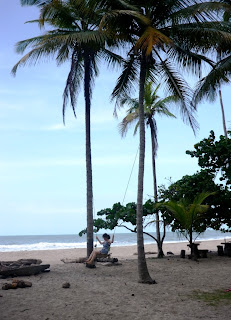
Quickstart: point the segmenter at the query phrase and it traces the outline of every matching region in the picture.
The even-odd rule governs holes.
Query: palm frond
[[[216,192],[201,192],[201,193],[197,195],[194,199],[193,204],[198,205],[202,204],[206,198],[207,199],[210,195],[211,196],[216,194]]]
[[[150,22],[149,18],[143,15],[138,11],[134,10],[113,10],[111,11],[110,11],[104,15],[100,23],[99,28],[100,30],[103,29],[108,26],[109,22],[113,19],[119,18],[119,17],[123,16],[127,17],[131,19],[136,19],[143,23],[144,24],[149,25],[150,23]]]
[[[134,86],[138,79],[138,71],[139,65],[137,61],[133,55],[130,55],[129,59],[123,62],[123,69],[121,74],[118,79],[115,87],[112,93],[112,99],[116,99],[116,106],[120,106],[120,100],[127,95],[133,91],[134,91]]]
[[[121,65],[124,61],[124,59],[119,55],[105,48],[102,48],[102,50],[100,52],[101,57],[108,63],[108,65],[113,67],[116,66]]]
[[[188,4],[184,9],[178,10],[171,15],[171,18],[174,24],[177,24],[187,22],[187,21],[191,23],[196,21],[196,23],[205,21],[210,20],[215,20],[219,12],[224,12],[228,5],[221,2],[204,1],[206,2],[195,3],[197,2],[191,3],[193,5]]]
[[[173,47],[172,45],[168,50],[167,53],[169,57],[172,61],[176,61],[177,65],[185,71],[191,72],[197,76],[201,77],[202,65],[203,62],[208,64],[212,67],[214,65],[213,61],[207,57],[203,55],[199,54],[187,49],[183,44],[178,45],[176,42]]]
[[[120,102],[120,106],[123,107],[125,106],[123,105],[128,105],[129,107],[128,111],[127,112],[128,114],[133,113],[137,113],[138,115],[139,111],[138,110],[139,106],[139,102],[137,98],[131,98],[130,96],[126,95],[123,97],[121,97]]]
[[[125,137],[130,126],[133,125],[134,122],[138,122],[137,121],[139,117],[139,114],[134,112],[132,113],[127,114],[127,115],[118,126],[119,130],[120,133],[122,137]]]
[[[201,52],[204,53],[219,47],[225,51],[230,47],[231,41],[231,26],[229,23],[221,22],[212,22],[206,21],[208,22],[198,23],[182,24],[175,26],[171,32],[171,37],[175,43],[182,44],[189,50],[193,49],[197,52]],[[200,41],[197,40],[200,39]]]
[[[53,0],[20,0],[22,6],[30,6],[34,5],[38,6],[42,6],[51,2]]]
[[[69,46],[66,44],[65,44],[58,50],[56,59],[57,63],[57,65],[60,65],[69,59],[71,51]]]
[[[137,41],[133,48],[134,52],[136,52],[140,50],[147,53],[145,54],[148,56],[151,54],[153,46],[162,46],[165,44],[167,44],[168,45],[173,43],[172,40],[160,31],[156,29],[151,26],[147,26],[143,33],[142,34]]]
[[[173,95],[179,99],[180,106],[180,110],[183,120],[184,121],[190,125],[194,133],[194,134],[198,127],[198,124],[196,120],[193,115],[195,111],[191,104],[192,90],[180,75],[173,67],[168,61],[161,61],[159,65],[160,74],[167,88],[168,93],[172,94]]]
[[[15,75],[17,71],[19,66],[32,65],[32,64],[35,65],[38,61],[40,59],[44,57],[48,57],[48,56],[52,58],[55,55],[56,51],[54,48],[46,48],[46,49],[42,46],[35,48],[28,53],[15,64],[11,71],[12,74]]]
[[[204,99],[206,99],[212,102],[215,101],[216,96],[219,89],[222,84],[229,83],[230,81],[228,77],[230,77],[231,73],[231,56],[227,56],[227,57],[219,61],[214,67],[208,74],[208,75],[199,81],[196,87],[192,100],[195,105],[202,101]]]
[[[160,99],[156,102],[154,107],[155,111],[155,114],[159,114],[160,116],[164,115],[170,117],[176,118],[176,116],[172,113],[171,113],[167,107],[167,105],[170,105],[172,103],[176,103],[178,100],[179,99],[174,96],[169,96],[163,99]]]
[[[75,109],[76,105],[76,100],[78,92],[79,92],[81,83],[83,79],[84,74],[84,70],[82,62],[83,58],[80,52],[78,52],[74,51],[72,55],[71,66],[66,82],[65,88],[63,94],[63,120],[65,124],[65,115],[66,107],[69,99],[70,97],[72,109],[75,116],[76,117]]]

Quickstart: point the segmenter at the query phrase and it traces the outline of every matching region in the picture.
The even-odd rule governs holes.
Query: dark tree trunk
[[[85,109],[85,127],[86,149],[86,169],[87,199],[87,256],[89,256],[93,250],[93,198],[92,177],[92,172],[91,149],[91,140],[90,121],[91,101],[90,80],[91,82],[90,75],[90,70],[91,66],[90,62],[90,58],[88,55],[85,59],[84,64],[85,69],[84,82]]]
[[[223,124],[224,134],[226,138],[228,137],[227,134],[226,124],[225,117],[223,102],[222,96],[221,89],[219,89],[220,104],[221,106],[222,116],[222,120]]]
[[[190,242],[191,253],[191,257],[193,260],[197,260],[199,257],[198,245],[194,243],[193,242],[193,232],[192,228],[190,228],[189,232],[190,240],[189,238]]]
[[[156,204],[158,201],[157,181],[156,176],[156,163],[155,161],[156,153],[155,136],[153,120],[151,119],[149,119],[149,123],[151,131],[152,152],[152,162],[153,174],[154,192],[154,198]],[[156,219],[156,235],[158,251],[158,258],[162,258],[164,255],[162,247],[162,243],[160,235],[159,212],[158,214],[158,211],[155,215]]]
[[[144,87],[146,75],[146,58],[144,53],[141,59],[139,87],[139,114],[140,142],[139,165],[138,182],[137,205],[137,238],[138,260],[138,268],[139,282],[146,283],[155,283],[150,276],[148,270],[146,261],[144,248],[143,229],[143,190],[144,170],[145,148],[145,135],[144,112],[143,104],[144,98]]]

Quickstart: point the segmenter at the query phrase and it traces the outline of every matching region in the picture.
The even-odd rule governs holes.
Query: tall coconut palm
[[[71,62],[70,70],[67,79],[63,97],[63,117],[65,117],[65,111],[69,98],[75,116],[76,100],[82,83],[84,88],[85,108],[85,126],[86,148],[86,169],[87,191],[87,255],[89,256],[93,249],[93,199],[92,176],[91,143],[90,121],[91,109],[91,99],[94,80],[98,73],[97,65],[98,59],[106,59],[109,64],[121,61],[120,57],[106,49],[106,42],[108,38],[106,33],[98,30],[98,26],[103,14],[103,9],[98,5],[97,1],[87,0],[46,0],[48,1],[21,0],[23,4],[36,5],[40,7],[40,18],[36,21],[41,26],[48,24],[52,29],[43,35],[18,42],[16,46],[17,53],[24,53],[27,48],[33,48],[26,54],[25,54],[13,68],[11,73],[16,74],[19,66],[24,66],[29,63],[39,61],[41,58],[54,57],[59,65],[67,61]],[[114,41],[110,40],[111,45]]]
[[[219,96],[222,117],[222,121],[224,133],[224,137],[228,138],[225,115],[221,87],[221,85],[229,83],[230,74],[231,68],[231,63],[230,46],[226,47],[227,48],[217,46],[216,50],[217,52],[217,58],[215,63],[212,59],[209,63],[211,68],[210,72],[204,77],[198,81],[195,92],[193,98],[193,103],[198,104],[203,99],[208,99],[213,103],[218,94]],[[226,10],[223,16],[224,23],[230,23],[231,15],[231,10],[229,6]]]
[[[165,115],[171,117],[176,117],[168,110],[167,106],[177,101],[176,96],[169,96],[162,99],[158,96],[157,92],[160,86],[160,84],[153,90],[153,84],[151,81],[145,84],[144,99],[144,114],[146,125],[150,130],[151,135],[152,151],[152,166],[153,176],[154,198],[156,203],[158,200],[157,180],[156,175],[156,163],[155,159],[156,157],[158,145],[157,138],[157,126],[155,118],[156,115]],[[134,135],[136,134],[139,126],[139,104],[138,99],[127,96],[121,100],[121,106],[127,105],[131,107],[127,110],[127,114],[122,121],[119,126],[119,127],[122,136],[123,138],[126,134],[130,125],[135,125]],[[158,257],[163,257],[164,255],[162,247],[164,236],[161,240],[160,231],[159,215],[157,211],[156,216],[156,240],[158,248]]]
[[[211,64],[212,68],[210,72],[197,83],[195,91],[193,97],[193,104],[197,105],[204,99],[211,101],[209,102],[214,102],[218,93],[220,103],[222,118],[222,122],[224,134],[226,138],[228,137],[225,116],[222,94],[221,88],[222,84],[229,84],[228,73],[229,73],[228,68],[231,70],[231,56],[225,57],[225,58]],[[225,63],[225,70],[223,68]]]
[[[138,183],[137,202],[137,231],[138,263],[139,281],[147,283],[150,283],[151,279],[147,269],[144,251],[142,215],[143,201],[143,186],[145,143],[145,131],[143,102],[144,98],[144,87],[148,76],[153,79],[158,78],[164,81],[167,86],[169,93],[179,97],[181,102],[180,109],[186,119],[195,130],[195,120],[193,116],[193,108],[190,104],[190,95],[187,86],[180,76],[176,71],[172,62],[176,63],[185,69],[199,75],[203,57],[196,52],[208,51],[216,46],[218,41],[222,48],[222,43],[231,42],[230,26],[226,26],[226,31],[222,24],[213,13],[224,9],[225,5],[218,1],[211,2],[192,0],[179,1],[173,0],[151,0],[147,1],[139,0],[130,0],[128,4],[135,5],[135,9],[116,11],[109,12],[104,20],[104,27],[115,21],[117,16],[120,22],[122,16],[122,23],[118,22],[113,26],[122,32],[126,31],[131,34],[129,38],[131,46],[128,59],[124,64],[124,68],[113,93],[113,96],[120,100],[123,95],[132,89],[135,80],[138,80],[139,86],[139,109],[140,149]],[[137,14],[141,14],[147,19],[141,19]]]
[[[224,134],[226,138],[228,137],[226,123],[225,114],[222,95],[221,86],[230,82],[231,74],[231,51],[229,43],[223,43],[221,48],[219,44],[215,47],[217,57],[216,62],[212,61],[208,61],[211,68],[210,72],[204,77],[198,81],[193,98],[193,103],[198,104],[201,100],[206,99],[213,103],[218,94],[219,96]],[[231,19],[231,8],[229,0],[221,0],[222,3],[227,4],[224,8],[223,20],[224,28],[230,25]]]
[[[204,99],[211,101],[209,102],[214,102],[217,96],[219,96],[220,105],[221,109],[222,121],[224,135],[227,139],[228,136],[223,101],[221,87],[222,85],[230,83],[231,73],[231,56],[230,52],[228,53],[231,49],[227,49],[227,51],[224,55],[218,51],[217,57],[217,61],[215,62],[211,60],[209,64],[211,69],[207,75],[198,81],[193,97],[193,104],[197,105]]]

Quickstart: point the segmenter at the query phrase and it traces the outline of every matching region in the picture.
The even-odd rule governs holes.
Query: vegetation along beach
[[[1,199],[0,250],[0,320],[33,319],[53,320],[60,319],[154,319],[158,320],[211,319],[230,320],[231,308],[231,157],[230,90],[231,62],[231,4],[230,0],[45,0],[12,0],[0,2],[2,38],[1,45],[0,145],[1,149],[0,172]]]

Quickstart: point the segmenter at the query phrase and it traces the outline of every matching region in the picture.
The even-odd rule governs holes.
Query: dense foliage
[[[156,207],[163,207],[170,211],[174,216],[178,224],[178,228],[181,233],[186,238],[187,238],[192,246],[194,235],[193,237],[193,233],[201,233],[198,230],[198,226],[200,225],[200,221],[202,221],[205,219],[205,215],[209,209],[209,206],[202,203],[210,196],[215,193],[203,192],[198,194],[194,197],[193,201],[189,198],[186,197],[182,198],[178,201],[170,200],[164,203],[156,204]]]
[[[205,215],[203,215],[203,219],[198,219],[194,224],[194,231],[199,233],[204,232],[207,228],[211,228],[215,230],[231,231],[231,192],[228,187],[214,182],[214,173],[202,170],[192,175],[185,175],[179,180],[173,183],[167,188],[164,186],[159,187],[159,198],[161,202],[174,201],[182,201],[182,199],[187,199],[188,203],[193,203],[196,196],[206,191],[215,193],[204,200],[203,204],[209,206],[209,208]],[[113,205],[112,208],[107,208],[99,211],[97,214],[100,218],[94,219],[94,231],[97,232],[102,229],[107,229],[112,230],[116,227],[124,227],[132,232],[136,232],[136,203],[132,202],[124,206],[118,202]],[[171,226],[172,231],[178,231],[183,232],[182,226],[173,213],[164,206],[160,206],[158,209],[154,208],[154,203],[150,198],[143,206],[143,213],[144,217],[152,217],[157,210],[160,210],[162,214],[162,219],[167,225]],[[80,232],[80,235],[86,233],[86,229]]]
[[[225,138],[224,136],[220,136],[220,140],[216,141],[215,139],[215,135],[213,131],[211,131],[209,137],[204,139],[198,143],[194,145],[195,151],[187,151],[185,152],[193,157],[198,158],[198,163],[201,168],[204,169],[213,174],[221,173],[220,181],[223,181],[226,185],[230,187],[231,183],[231,132],[229,132],[230,138]]]
[[[136,232],[136,212],[137,206],[135,202],[128,203],[124,207],[120,202],[113,204],[112,208],[108,208],[100,210],[96,215],[102,217],[100,218],[94,219],[94,231],[97,232],[102,229],[107,229],[112,230],[116,227],[124,227],[128,229],[133,232]],[[150,199],[143,206],[143,216],[145,217],[149,215],[153,214],[153,203]],[[79,233],[80,236],[86,233],[86,228]],[[129,226],[123,223],[130,223],[130,228]]]
[[[215,192],[216,194],[205,199],[204,204],[209,205],[209,209],[203,219],[198,220],[194,228],[197,232],[202,232],[206,230],[206,228],[212,228],[216,230],[231,231],[231,193],[228,188],[221,185],[217,185],[214,181],[214,175],[211,173],[202,170],[193,175],[186,175],[176,182],[171,184],[167,189],[162,186],[159,191],[160,193],[160,199],[163,201],[168,201],[170,200],[179,201],[182,199],[186,198],[193,202],[195,196],[205,191],[211,192]],[[181,226],[174,216],[171,212],[167,210],[161,209],[162,213],[166,220],[167,224],[171,225],[173,231],[182,229]]]

